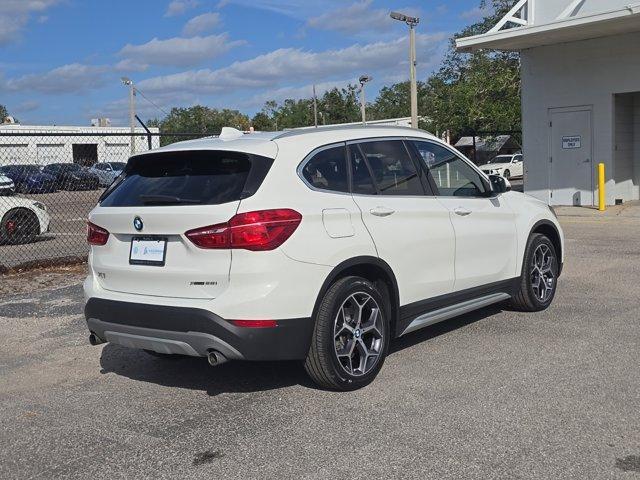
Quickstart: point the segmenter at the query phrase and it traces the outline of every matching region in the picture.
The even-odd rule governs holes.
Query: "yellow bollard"
[[[605,211],[606,207],[605,202],[605,163],[598,163],[598,194],[599,192],[598,199],[598,211]]]

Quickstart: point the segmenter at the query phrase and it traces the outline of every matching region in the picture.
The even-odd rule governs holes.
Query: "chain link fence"
[[[206,134],[174,133],[167,134],[151,133],[130,135],[122,133],[0,132],[0,273],[23,268],[84,260],[89,252],[86,242],[86,220],[90,211],[96,204],[102,192],[119,174],[133,151],[137,153],[178,141],[210,136]]]

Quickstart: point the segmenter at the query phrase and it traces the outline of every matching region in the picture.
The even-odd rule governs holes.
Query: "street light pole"
[[[132,80],[127,77],[122,77],[121,79],[124,85],[129,87],[129,111],[130,129],[131,135],[130,148],[130,152],[132,156],[134,155],[136,150],[135,147],[135,87]]]
[[[362,120],[363,125],[366,125],[366,107],[365,88],[365,84],[371,81],[373,77],[366,75],[364,75],[359,78],[360,88],[360,105]]]
[[[313,99],[314,119],[314,123],[316,129],[318,126],[318,117],[317,104],[316,87],[314,83],[313,88]]]
[[[390,17],[396,20],[404,22],[409,26],[410,30],[409,34],[410,74],[410,91],[411,121],[412,128],[418,128],[418,113],[416,68],[417,64],[416,53],[416,41],[415,28],[419,22],[419,18],[415,17],[411,17],[401,13],[395,12],[391,12]]]

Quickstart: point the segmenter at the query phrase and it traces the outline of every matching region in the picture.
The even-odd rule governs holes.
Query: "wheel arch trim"
[[[392,311],[391,328],[392,326],[392,339],[395,335],[393,329],[396,325],[399,315],[400,310],[399,289],[396,277],[391,267],[383,260],[377,257],[369,256],[357,256],[344,261],[335,266],[325,279],[317,296],[313,309],[312,318],[315,320],[322,299],[334,281],[342,276],[350,270],[354,270],[360,267],[372,267],[380,270],[384,272],[386,278],[384,283],[389,283],[391,288],[389,292]]]

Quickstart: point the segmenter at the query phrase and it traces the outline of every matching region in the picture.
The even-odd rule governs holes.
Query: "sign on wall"
[[[565,149],[577,149],[581,148],[581,136],[563,136],[562,139],[562,148]]]

